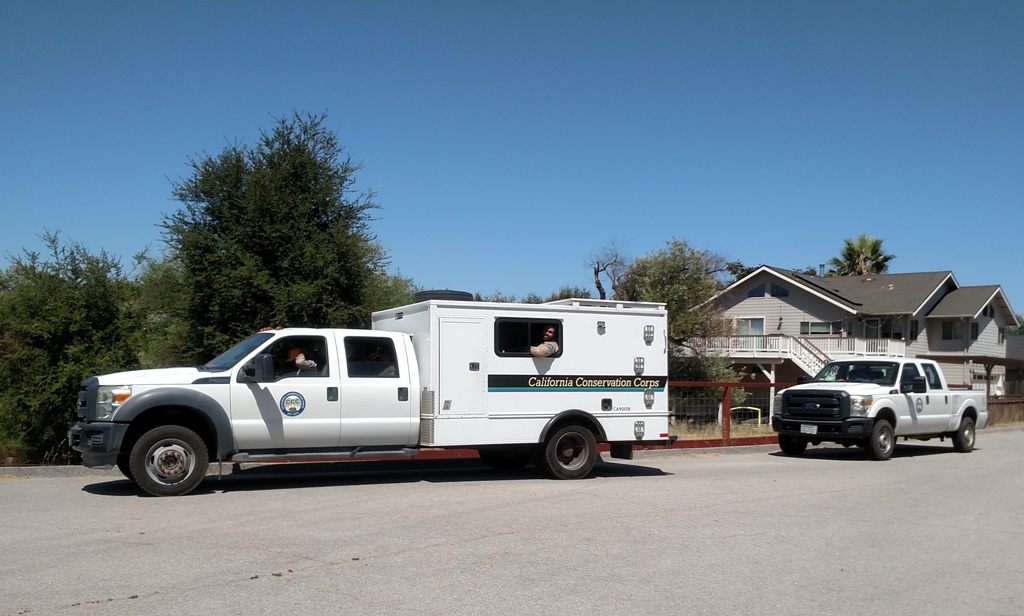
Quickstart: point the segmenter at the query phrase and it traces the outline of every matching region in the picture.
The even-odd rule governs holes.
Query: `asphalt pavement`
[[[602,461],[588,480],[548,480],[531,467],[516,473],[496,473],[473,459],[242,468],[221,478],[209,476],[194,494],[175,498],[149,498],[117,473],[65,467],[27,470],[0,469],[0,614],[362,614],[758,615],[779,616],[969,614],[1018,616],[1024,613],[1024,475],[1024,430],[980,431],[974,453],[955,454],[950,443],[900,444],[892,461],[872,463],[856,448],[814,447],[802,458],[783,457],[775,447],[647,452],[630,461]]]

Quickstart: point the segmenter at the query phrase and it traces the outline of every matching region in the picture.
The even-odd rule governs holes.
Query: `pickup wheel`
[[[953,436],[952,440],[955,452],[968,453],[973,450],[975,442],[975,426],[974,421],[968,417],[962,419],[959,427],[957,431]]]
[[[808,445],[807,441],[780,434],[778,438],[779,447],[785,455],[797,457],[802,455],[805,451]]]
[[[866,444],[866,452],[871,459],[881,461],[890,459],[893,453],[896,441],[894,431],[891,424],[886,420],[876,420],[872,429],[872,432]]]
[[[548,437],[539,453],[538,465],[554,478],[559,479],[579,479],[588,475],[596,462],[597,454],[596,440],[592,432],[587,428],[574,424],[562,427]]]
[[[516,471],[521,469],[527,465],[531,459],[531,452],[527,450],[513,449],[493,449],[483,448],[478,450],[478,455],[483,462],[495,469],[501,471]]]
[[[181,426],[169,425],[154,428],[144,434],[135,444],[131,451],[130,468],[132,479],[146,492],[155,496],[176,496],[186,494],[196,488],[205,476],[209,464],[207,448],[202,439],[193,431]]]

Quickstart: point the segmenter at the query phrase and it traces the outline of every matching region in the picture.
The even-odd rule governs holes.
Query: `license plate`
[[[817,434],[817,426],[808,424],[801,424],[800,428],[800,432],[804,434],[808,434],[813,435]]]

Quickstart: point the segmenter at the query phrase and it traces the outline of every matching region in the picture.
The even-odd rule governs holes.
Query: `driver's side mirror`
[[[909,393],[922,394],[927,392],[927,386],[925,377],[921,376],[913,377],[911,382],[901,382],[901,393]]]
[[[274,381],[274,363],[273,356],[269,354],[260,354],[245,364],[242,369],[242,381],[248,383],[253,383],[270,382]]]
[[[805,375],[798,375],[796,381],[797,384],[804,384],[808,382],[809,382],[809,378]]]

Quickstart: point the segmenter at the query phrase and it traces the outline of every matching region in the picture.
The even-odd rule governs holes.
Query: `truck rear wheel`
[[[539,453],[538,465],[554,478],[561,479],[579,479],[588,475],[596,462],[597,454],[596,440],[592,432],[586,428],[575,424],[562,427],[548,437]]]
[[[866,452],[871,459],[881,461],[890,459],[893,453],[896,441],[892,425],[886,420],[876,420],[872,429],[872,432],[866,444]]]
[[[206,475],[209,463],[206,445],[196,433],[184,427],[175,425],[168,425],[154,428],[145,433],[135,444],[131,452],[130,467],[132,479],[146,492],[155,496],[175,496],[187,494],[197,487]]]
[[[975,426],[974,422],[971,418],[967,417],[962,419],[959,427],[952,440],[955,452],[969,453],[973,450],[975,442]]]
[[[780,434],[778,437],[778,441],[780,448],[785,455],[790,456],[801,456],[805,451],[807,447],[807,441]]]

